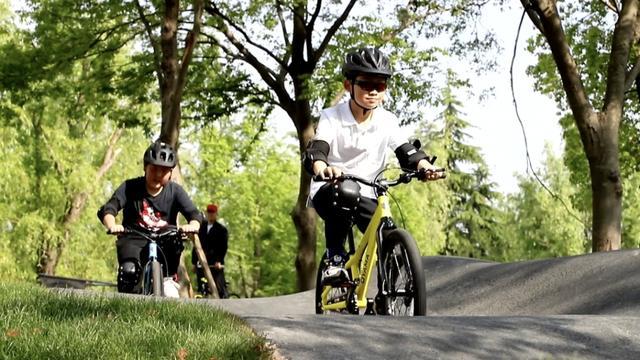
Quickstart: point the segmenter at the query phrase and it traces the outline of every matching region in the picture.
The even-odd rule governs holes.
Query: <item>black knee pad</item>
[[[137,263],[133,261],[125,261],[120,265],[118,275],[118,291],[126,293],[132,293],[139,280],[141,270]]]

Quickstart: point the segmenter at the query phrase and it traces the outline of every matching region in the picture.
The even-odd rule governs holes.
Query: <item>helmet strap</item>
[[[350,99],[359,107],[361,108],[363,112],[363,116],[365,116],[369,111],[374,110],[379,106],[372,107],[374,108],[369,108],[362,105],[357,101],[354,95],[355,90],[355,86],[352,81],[351,86]]]

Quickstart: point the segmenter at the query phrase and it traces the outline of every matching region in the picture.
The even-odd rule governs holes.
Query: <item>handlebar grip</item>
[[[421,181],[427,178],[427,173],[434,173],[438,174],[438,176],[434,178],[428,180],[434,181],[432,180],[437,180],[446,178],[446,169],[444,168],[437,168],[432,170],[424,169],[420,169],[420,171],[418,171],[418,177]]]
[[[117,235],[131,233],[132,231],[128,229],[124,228],[122,232],[111,232],[111,231],[107,229],[106,232],[106,234],[111,235]]]

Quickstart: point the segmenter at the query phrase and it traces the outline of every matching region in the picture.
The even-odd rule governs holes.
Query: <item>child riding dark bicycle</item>
[[[423,180],[434,180],[440,176],[427,158],[426,154],[411,144],[400,129],[398,118],[381,106],[385,96],[388,83],[393,74],[388,57],[377,48],[365,47],[346,54],[342,69],[344,89],[350,93],[350,100],[326,109],[321,112],[315,135],[309,144],[303,158],[304,167],[311,175],[326,179],[334,179],[345,173],[372,180],[384,169],[388,150],[393,150],[402,168],[413,170],[425,169]],[[350,181],[311,182],[310,191],[311,204],[325,223],[327,268],[322,274],[322,284],[329,284],[348,280],[348,272],[343,268],[346,261],[345,240],[354,223],[364,232],[378,203],[372,188]]]
[[[178,213],[182,214],[189,223],[180,227],[182,231],[194,233],[198,231],[202,217],[184,189],[178,184],[171,181],[171,173],[177,163],[177,154],[171,146],[161,141],[156,141],[149,146],[143,155],[144,176],[126,180],[116,190],[112,196],[98,211],[98,217],[110,233],[120,234],[116,243],[119,267],[117,280],[118,292],[131,293],[136,291],[142,270],[148,256],[146,249],[147,240],[133,233],[124,233],[125,227],[147,231],[156,231],[170,225],[176,226]],[[158,244],[167,266],[165,282],[170,282],[177,290],[177,270],[183,246],[178,238]],[[115,218],[122,209],[122,225],[116,224]]]

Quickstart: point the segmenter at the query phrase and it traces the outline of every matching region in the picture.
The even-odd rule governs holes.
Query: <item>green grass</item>
[[[203,304],[187,304],[174,301],[152,301],[127,297],[79,294],[50,291],[32,284],[0,283],[0,359],[269,359],[272,355],[264,338],[258,336],[239,318]]]

